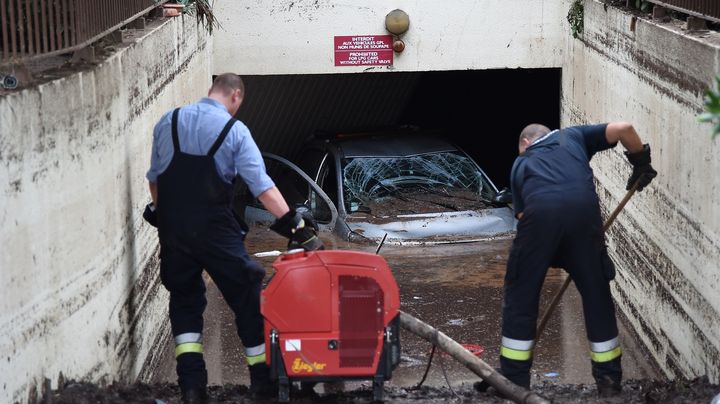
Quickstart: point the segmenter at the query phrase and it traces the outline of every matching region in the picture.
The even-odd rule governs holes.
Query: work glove
[[[288,246],[288,250],[301,248],[307,251],[320,250],[324,249],[324,244],[317,236],[317,226],[312,218],[308,213],[304,215],[291,208],[289,212],[276,220],[270,227],[270,229],[283,236],[289,239]]]
[[[147,204],[143,213],[143,218],[151,225],[157,228],[158,227],[157,222],[157,213],[154,205],[151,201],[151,203]]]
[[[628,181],[626,190],[630,190],[632,188],[636,181],[640,180],[637,191],[642,191],[657,175],[657,171],[651,166],[650,145],[645,143],[641,151],[634,153],[630,153],[625,150],[625,155],[628,160],[633,166],[633,171]]]

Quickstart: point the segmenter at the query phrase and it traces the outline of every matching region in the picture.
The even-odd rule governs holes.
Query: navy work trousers
[[[591,343],[612,340],[618,337],[614,303],[610,292],[609,281],[614,278],[615,269],[607,254],[597,196],[569,192],[562,195],[546,194],[535,200],[527,201],[523,218],[519,220],[516,238],[513,243],[508,261],[504,292],[502,336],[511,340],[535,341],[540,292],[549,266],[563,267],[573,280],[582,298],[587,336]],[[529,371],[533,360],[515,360],[501,356],[501,366],[504,375],[516,383],[529,386]],[[596,379],[608,376],[614,380],[619,380],[621,375],[619,358],[604,363],[592,362],[593,370]]]
[[[253,347],[263,344],[263,321],[259,305],[262,280],[266,272],[259,264],[251,259],[244,251],[230,255],[220,249],[198,246],[191,248],[172,241],[161,244],[161,257],[160,273],[162,283],[170,293],[169,313],[173,335],[179,335],[187,333],[203,333],[203,313],[207,303],[205,295],[206,287],[201,273],[205,269],[234,313],[238,334],[245,347]],[[207,384],[207,374],[202,354],[186,353],[177,357],[178,383],[181,389],[204,388]]]

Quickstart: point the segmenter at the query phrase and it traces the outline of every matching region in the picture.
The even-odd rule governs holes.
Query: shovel
[[[547,324],[552,313],[558,304],[562,296],[572,280],[570,276],[568,276],[559,290],[553,298],[549,306],[544,313],[538,326],[536,332],[536,344],[539,339]],[[637,190],[640,183],[640,179],[638,179],[624,197],[608,218],[603,226],[603,232],[604,234]]]

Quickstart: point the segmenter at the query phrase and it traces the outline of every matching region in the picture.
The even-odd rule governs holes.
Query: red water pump
[[[298,252],[281,256],[273,264],[276,272],[262,293],[261,311],[265,319],[265,331],[267,359],[272,378],[279,383],[279,402],[288,402],[292,382],[310,383],[358,379],[372,379],[374,401],[382,401],[384,382],[390,379],[392,372],[400,361],[399,316],[400,303],[398,286],[386,261],[379,255],[361,252],[333,251]]]

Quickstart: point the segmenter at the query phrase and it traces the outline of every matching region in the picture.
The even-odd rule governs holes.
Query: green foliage
[[[704,104],[706,112],[702,114],[697,118],[702,122],[712,123],[713,127],[712,137],[714,140],[716,136],[720,134],[720,73],[715,78],[716,84],[715,88],[706,89],[705,103]]]
[[[635,0],[635,8],[636,8],[643,12],[647,13],[652,11],[653,4],[648,1],[644,0]]]
[[[191,15],[196,15],[198,23],[202,23],[211,35],[214,29],[220,27],[219,23],[216,18],[212,10],[212,5],[210,4],[210,0],[175,0],[176,3],[184,5],[184,13]]]
[[[572,4],[568,13],[567,17],[573,37],[577,38],[583,33],[584,27],[584,6],[582,0],[574,0],[573,4]]]

